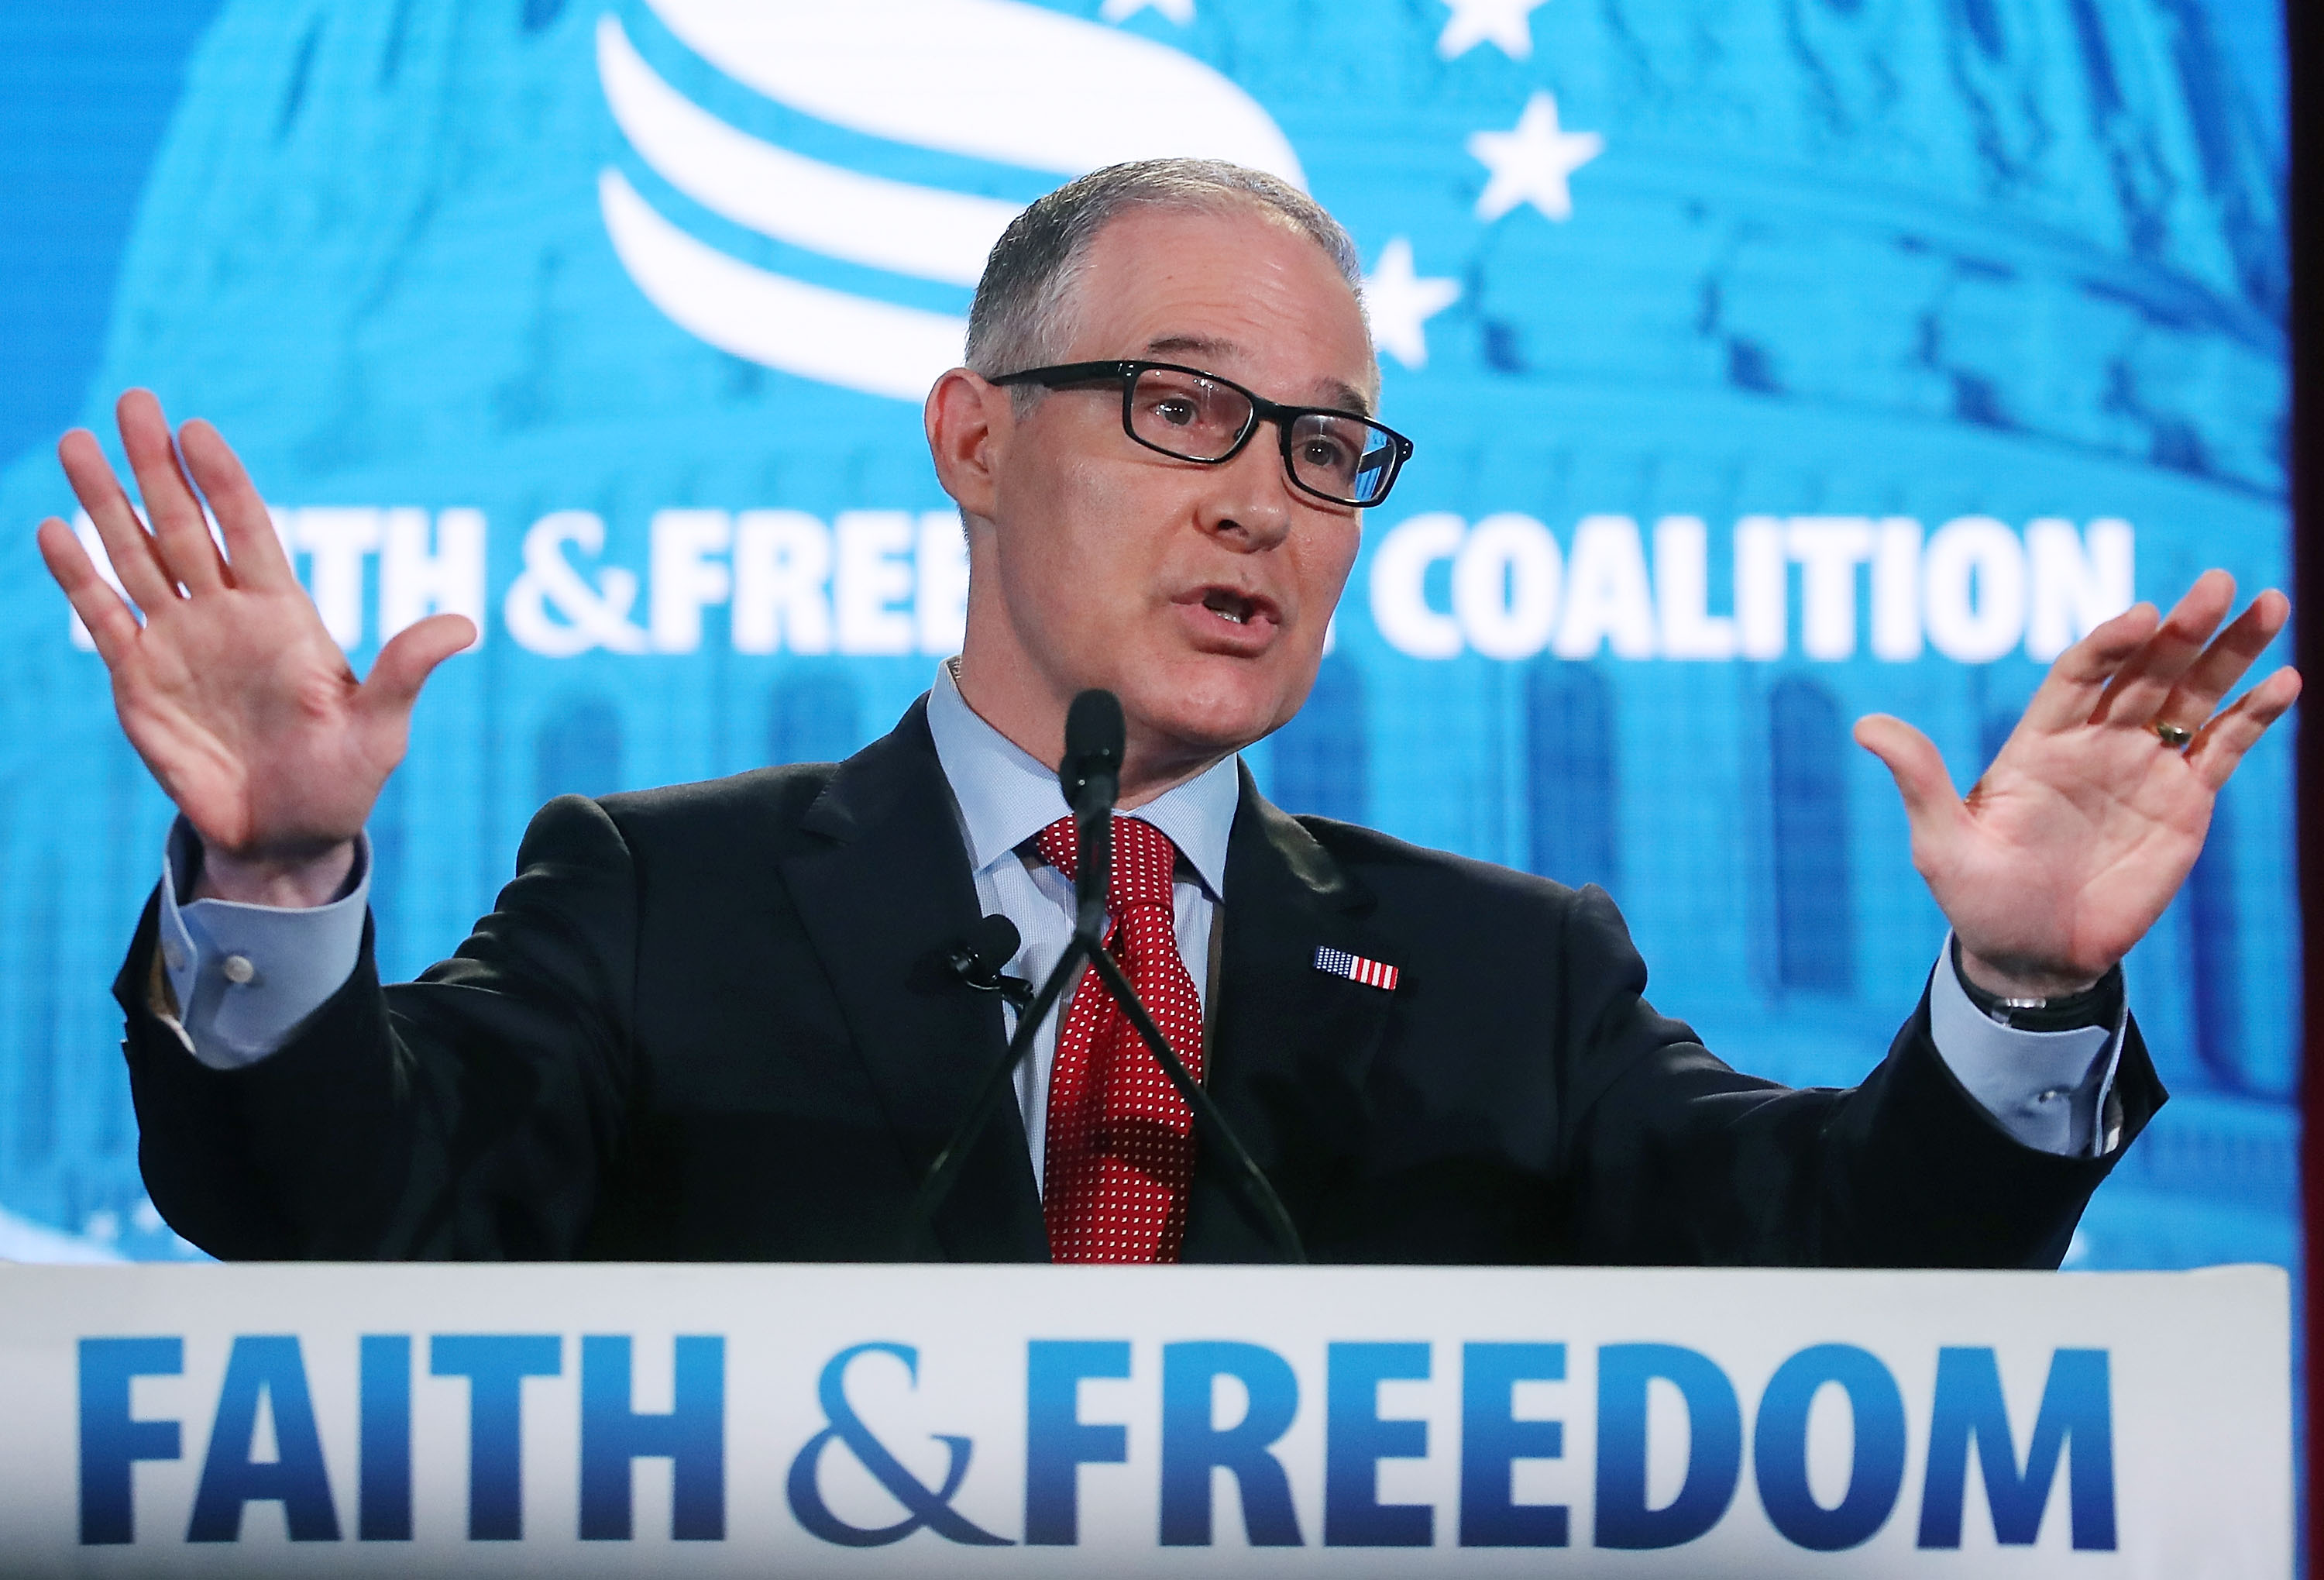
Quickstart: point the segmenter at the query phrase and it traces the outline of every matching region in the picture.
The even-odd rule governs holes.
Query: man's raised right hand
[[[410,713],[423,682],[440,661],[475,640],[475,625],[460,614],[438,614],[409,627],[383,644],[367,681],[358,681],[295,575],[262,500],[232,450],[207,421],[188,421],[175,448],[160,403],[149,391],[130,390],[116,405],[118,426],[152,530],[141,524],[93,433],[75,429],[60,441],[60,460],[143,622],[103,578],[66,522],[51,517],[39,526],[40,551],[107,664],[119,719],[134,748],[205,843],[205,862],[196,894],[282,907],[327,903],[344,883],[371,806],[406,749]],[[215,515],[226,547],[223,558],[208,528],[195,485]]]

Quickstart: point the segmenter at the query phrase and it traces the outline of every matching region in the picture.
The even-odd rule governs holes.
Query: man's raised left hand
[[[2103,624],[2058,659],[2001,752],[1964,799],[1956,792],[1938,749],[1923,733],[1893,716],[1869,715],[1856,725],[1855,738],[1890,769],[1906,806],[1914,861],[1961,943],[1963,969],[1977,985],[2001,997],[2047,998],[2079,991],[2101,978],[2150,929],[2181,885],[2201,849],[2217,795],[2245,753],[2299,697],[2301,678],[2281,668],[2224,709],[2218,706],[2287,622],[2289,601],[2269,588],[2222,631],[2236,589],[2224,570],[2203,574],[2166,617],[2144,603]]]

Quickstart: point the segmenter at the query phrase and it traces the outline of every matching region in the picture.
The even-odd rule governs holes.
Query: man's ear
[[[932,389],[924,406],[924,425],[939,485],[966,513],[989,520],[995,514],[1001,454],[1014,424],[1009,393],[965,368],[955,368],[942,375]]]

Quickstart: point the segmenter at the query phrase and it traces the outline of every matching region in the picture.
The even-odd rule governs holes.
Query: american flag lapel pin
[[[1400,973],[1397,966],[1353,955],[1339,949],[1318,947],[1314,963],[1316,969],[1385,991],[1394,992]]]

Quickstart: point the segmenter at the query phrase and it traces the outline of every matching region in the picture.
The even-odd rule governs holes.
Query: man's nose
[[[1205,494],[1197,513],[1202,528],[1233,547],[1247,551],[1261,551],[1277,545],[1289,531],[1295,505],[1278,448],[1270,442],[1272,432],[1263,427],[1234,458],[1213,469],[1213,485]]]

